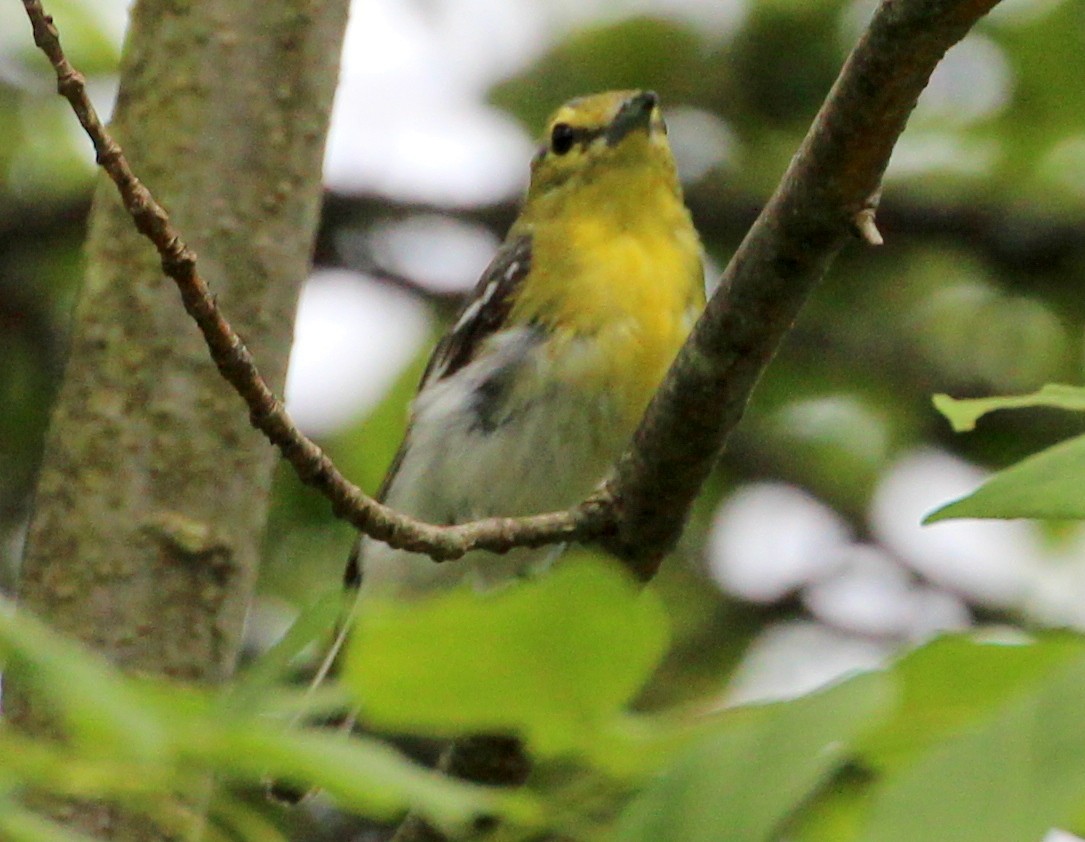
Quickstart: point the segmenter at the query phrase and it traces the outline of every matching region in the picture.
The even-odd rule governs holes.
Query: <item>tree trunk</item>
[[[92,645],[126,668],[196,681],[217,682],[229,676],[235,664],[245,610],[251,596],[276,453],[250,426],[244,405],[219,376],[149,242],[136,233],[110,182],[100,179],[91,216],[86,279],[76,308],[70,357],[47,438],[23,565],[20,598],[25,607]],[[133,9],[112,130],[141,178],[162,203],[199,257],[201,272],[214,287],[225,313],[248,344],[273,389],[283,388],[298,291],[306,273],[320,204],[322,156],[349,0],[192,0],[184,3],[141,0]],[[159,839],[160,831],[102,808],[75,807],[72,823],[115,839]],[[17,687],[6,707],[26,725],[38,720]]]

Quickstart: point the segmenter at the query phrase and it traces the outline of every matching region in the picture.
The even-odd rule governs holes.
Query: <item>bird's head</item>
[[[548,119],[542,145],[532,161],[529,200],[558,192],[574,191],[603,179],[627,177],[639,173],[654,173],[669,180],[674,180],[674,164],[656,94],[650,91],[612,91],[577,98],[565,103]]]

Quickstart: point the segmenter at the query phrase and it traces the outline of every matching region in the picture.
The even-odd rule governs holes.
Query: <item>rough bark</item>
[[[91,213],[86,279],[76,307],[69,361],[50,425],[19,585],[21,604],[131,669],[202,682],[220,682],[234,667],[246,605],[251,597],[276,453],[250,424],[242,403],[218,373],[153,248],[134,228],[112,185],[102,176]],[[184,3],[142,1],[135,6],[122,62],[120,91],[112,127],[129,158],[185,231],[235,324],[262,360],[263,372],[278,390],[283,385],[298,292],[307,269],[320,201],[322,156],[348,5],[347,0],[196,0]],[[72,822],[119,840],[159,838],[155,830],[96,807],[74,809]],[[15,692],[8,708],[25,722],[34,722],[28,701]]]

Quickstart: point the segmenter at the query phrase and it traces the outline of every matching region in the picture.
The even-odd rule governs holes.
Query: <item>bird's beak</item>
[[[613,147],[619,144],[623,138],[633,131],[642,128],[647,130],[650,125],[652,117],[658,103],[658,96],[653,91],[645,91],[636,94],[625,101],[607,129],[605,135],[607,145]]]

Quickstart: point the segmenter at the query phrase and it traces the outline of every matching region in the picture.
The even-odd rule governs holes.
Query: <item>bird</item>
[[[430,358],[411,408],[406,434],[376,497],[390,508],[430,523],[446,526],[492,516],[520,516],[565,509],[585,499],[601,482],[629,442],[647,405],[705,305],[703,249],[684,199],[657,94],[644,89],[589,94],[564,103],[548,119],[540,147],[532,159],[527,194],[507,236]],[[360,534],[343,575],[346,587],[364,598],[374,595],[408,598],[449,588],[466,581],[481,590],[540,573],[555,562],[562,548],[517,548],[503,555],[476,550],[455,561],[436,564],[426,556],[396,549]]]
[[[622,90],[577,97],[560,106],[547,120],[542,142],[531,162],[529,185],[519,214],[452,325],[431,354],[411,409],[406,432],[376,497],[387,506],[430,524],[451,525],[493,516],[514,517],[570,508],[597,489],[630,441],[644,411],[705,305],[703,247],[685,203],[657,94],[646,90]],[[475,549],[458,560],[441,563],[359,534],[343,574],[349,604],[310,684],[310,692],[337,668],[341,651],[368,599],[415,599],[468,583],[481,591],[541,574],[560,558],[563,547],[517,548],[503,555]],[[306,794],[276,781],[268,790],[275,799],[294,803]],[[354,713],[333,719],[344,732],[357,726]]]

